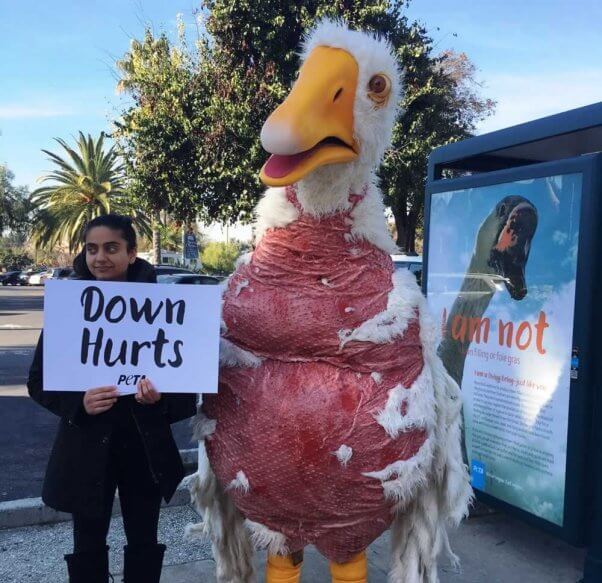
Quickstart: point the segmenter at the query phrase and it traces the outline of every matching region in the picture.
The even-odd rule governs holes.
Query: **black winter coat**
[[[115,425],[116,415],[127,416],[131,415],[142,439],[151,471],[165,500],[169,501],[184,476],[183,464],[171,432],[170,424],[192,416],[196,413],[196,396],[191,394],[163,394],[159,402],[153,405],[138,404],[132,395],[120,397],[115,405],[107,412],[92,416],[86,413],[83,404],[84,392],[44,392],[43,387],[43,336],[41,335],[36,349],[27,384],[30,397],[60,418],[59,428],[49,460],[43,487],[42,498],[47,505],[63,512],[93,514],[102,509],[107,475],[109,444]],[[155,271],[150,264],[138,258],[128,271],[128,281],[156,282]],[[78,256],[73,265],[78,273],[86,280],[89,273],[82,265],[82,258]]]

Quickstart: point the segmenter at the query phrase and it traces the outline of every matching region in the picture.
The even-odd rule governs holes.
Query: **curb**
[[[40,497],[0,502],[0,530],[22,527],[58,523],[72,520],[72,514],[58,511],[46,506]],[[185,478],[180,484],[169,503],[162,502],[162,507],[184,506],[190,503],[190,497]],[[198,455],[197,449],[179,450],[187,475],[196,472]],[[112,516],[120,516],[121,512],[119,499],[116,494],[113,506]]]

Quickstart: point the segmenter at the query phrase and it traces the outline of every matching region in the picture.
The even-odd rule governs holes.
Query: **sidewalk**
[[[440,583],[575,583],[580,579],[584,553],[503,514],[486,514],[468,519],[451,537],[452,546],[462,561],[461,571],[456,572],[442,559],[440,567]],[[0,530],[0,582],[5,583],[63,583],[68,580],[62,555],[71,551],[71,522],[47,525]],[[177,506],[162,509],[158,538],[168,546],[161,583],[215,583],[215,572],[210,545],[186,542],[182,536],[185,524],[199,520],[190,506]],[[369,583],[386,583],[388,556],[388,534],[385,534],[369,548]],[[312,548],[307,548],[301,583],[326,583],[330,581],[326,561]],[[120,573],[122,568],[121,549],[125,542],[121,519],[113,519],[109,536],[111,573]],[[265,553],[258,553],[257,560],[259,576],[258,581],[262,582]]]

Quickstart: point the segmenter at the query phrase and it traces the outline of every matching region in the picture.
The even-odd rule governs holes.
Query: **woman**
[[[107,536],[115,493],[118,488],[127,543],[124,549],[124,583],[159,583],[165,546],[157,543],[157,530],[161,498],[169,501],[184,475],[183,465],[171,432],[170,424],[194,415],[196,410],[196,397],[192,395],[160,394],[147,378],[139,382],[136,394],[119,397],[116,387],[99,387],[80,392],[44,392],[43,387],[43,339],[41,335],[28,378],[29,395],[37,402],[61,418],[57,435],[47,468],[42,495],[44,502],[55,509],[73,514],[74,552],[65,556],[71,583],[105,583],[109,579]],[[84,248],[74,261],[74,270],[80,279],[156,283],[155,271],[150,264],[136,257],[136,235],[129,217],[111,214],[98,217],[88,223],[83,236]]]

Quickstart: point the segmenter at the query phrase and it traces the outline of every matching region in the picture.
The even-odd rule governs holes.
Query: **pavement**
[[[444,558],[440,562],[440,583],[576,583],[581,575],[584,553],[505,514],[484,512],[468,519],[451,536],[452,547],[461,559],[461,568],[455,569]],[[0,582],[5,583],[65,583],[67,578],[63,555],[71,551],[72,539],[71,522],[0,530]],[[161,583],[215,583],[215,567],[209,543],[189,542],[183,539],[185,525],[200,519],[189,505],[165,507],[160,514],[159,540],[167,545]],[[389,534],[385,534],[368,549],[369,565],[369,583],[386,583],[387,577]],[[312,546],[306,550],[301,583],[330,582],[327,563]],[[121,520],[116,518],[112,521],[108,539],[110,547],[110,569],[113,574],[120,575],[122,568],[122,548],[125,542]],[[258,581],[264,580],[265,552],[258,552],[256,558]]]

